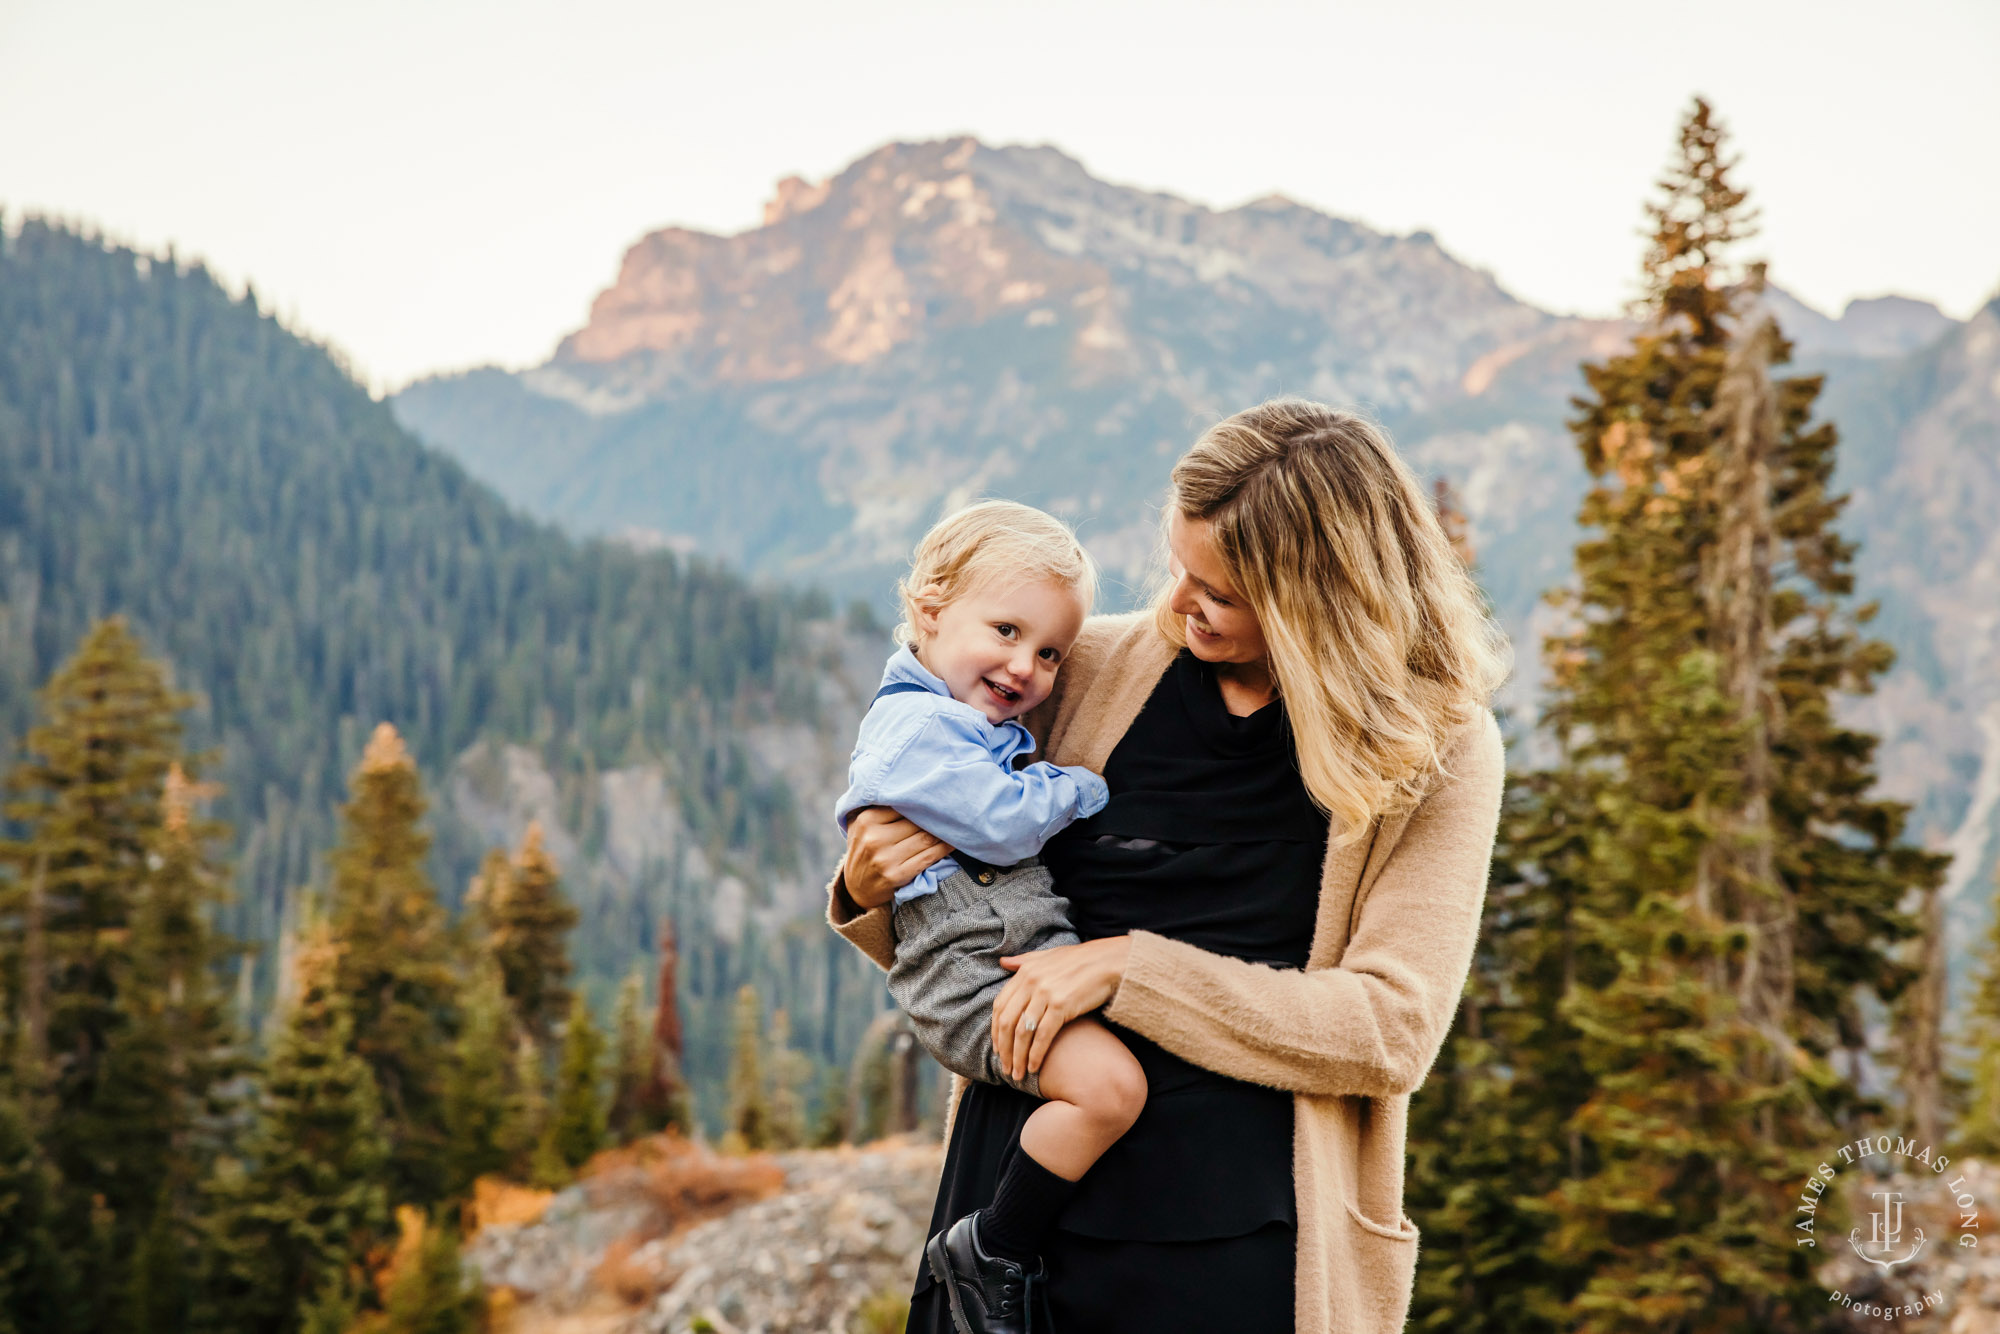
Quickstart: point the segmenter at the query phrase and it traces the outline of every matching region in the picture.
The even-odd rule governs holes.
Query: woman
[[[1144,1064],[1150,1095],[1138,1122],[1076,1188],[1045,1247],[1049,1312],[1062,1334],[1401,1330],[1413,1282],[1418,1233],[1402,1210],[1406,1112],[1453,1019],[1476,940],[1502,785],[1502,745],[1487,703],[1506,672],[1505,648],[1412,474],[1377,427],[1320,404],[1291,400],[1262,404],[1212,427],[1174,467],[1166,521],[1171,576],[1150,613],[1093,618],[1064,665],[1051,698],[1027,720],[1050,760],[1103,771],[1112,803],[1043,849],[1084,943],[1022,956],[993,1013],[1000,1059],[1035,1053],[1067,1020],[1100,1010]],[[894,950],[884,902],[946,848],[889,810],[856,817],[828,913],[840,932],[885,967]],[[989,1203],[1032,1099],[1004,1086],[974,1084],[957,1103],[932,1232]],[[952,1329],[943,1291],[920,1275],[909,1329],[934,1334]]]

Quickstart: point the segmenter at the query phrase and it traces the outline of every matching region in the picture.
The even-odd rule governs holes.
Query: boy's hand
[[[953,851],[950,846],[887,807],[866,807],[849,817],[846,849],[842,864],[842,883],[849,898],[864,912],[889,902],[896,890],[914,880],[921,872]]]

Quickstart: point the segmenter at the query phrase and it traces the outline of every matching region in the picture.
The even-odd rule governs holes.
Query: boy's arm
[[[867,804],[888,806],[936,837],[976,859],[1005,866],[1035,855],[1049,837],[1074,820],[1096,814],[1109,798],[1103,779],[1086,769],[1038,763],[1012,771],[995,762],[973,720],[940,711],[867,783]]]

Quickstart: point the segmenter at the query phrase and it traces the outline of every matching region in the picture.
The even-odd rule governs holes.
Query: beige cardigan
[[[1491,714],[1482,714],[1448,748],[1445,780],[1412,812],[1379,820],[1371,837],[1328,853],[1306,971],[1281,970],[1226,957],[1149,932],[1132,932],[1126,972],[1104,1014],[1203,1068],[1295,1093],[1294,1169],[1297,1210],[1296,1328],[1299,1334],[1391,1334],[1405,1325],[1414,1279],[1419,1233],[1402,1209],[1409,1095],[1422,1083],[1453,1021],[1478,934],[1502,788],[1503,744]],[[1061,671],[1055,695],[1026,720],[1052,762],[1100,770],[1177,652],[1142,613],[1090,619]],[[893,931],[885,907],[857,915],[835,877],[828,918],[840,933],[886,969],[893,957]]]

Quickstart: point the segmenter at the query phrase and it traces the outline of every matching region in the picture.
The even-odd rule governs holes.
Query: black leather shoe
[[[933,1279],[944,1288],[957,1334],[1050,1334],[1042,1288],[1046,1273],[1039,1260],[1032,1271],[1015,1261],[988,1255],[979,1244],[976,1213],[963,1217],[929,1240],[924,1251]]]

